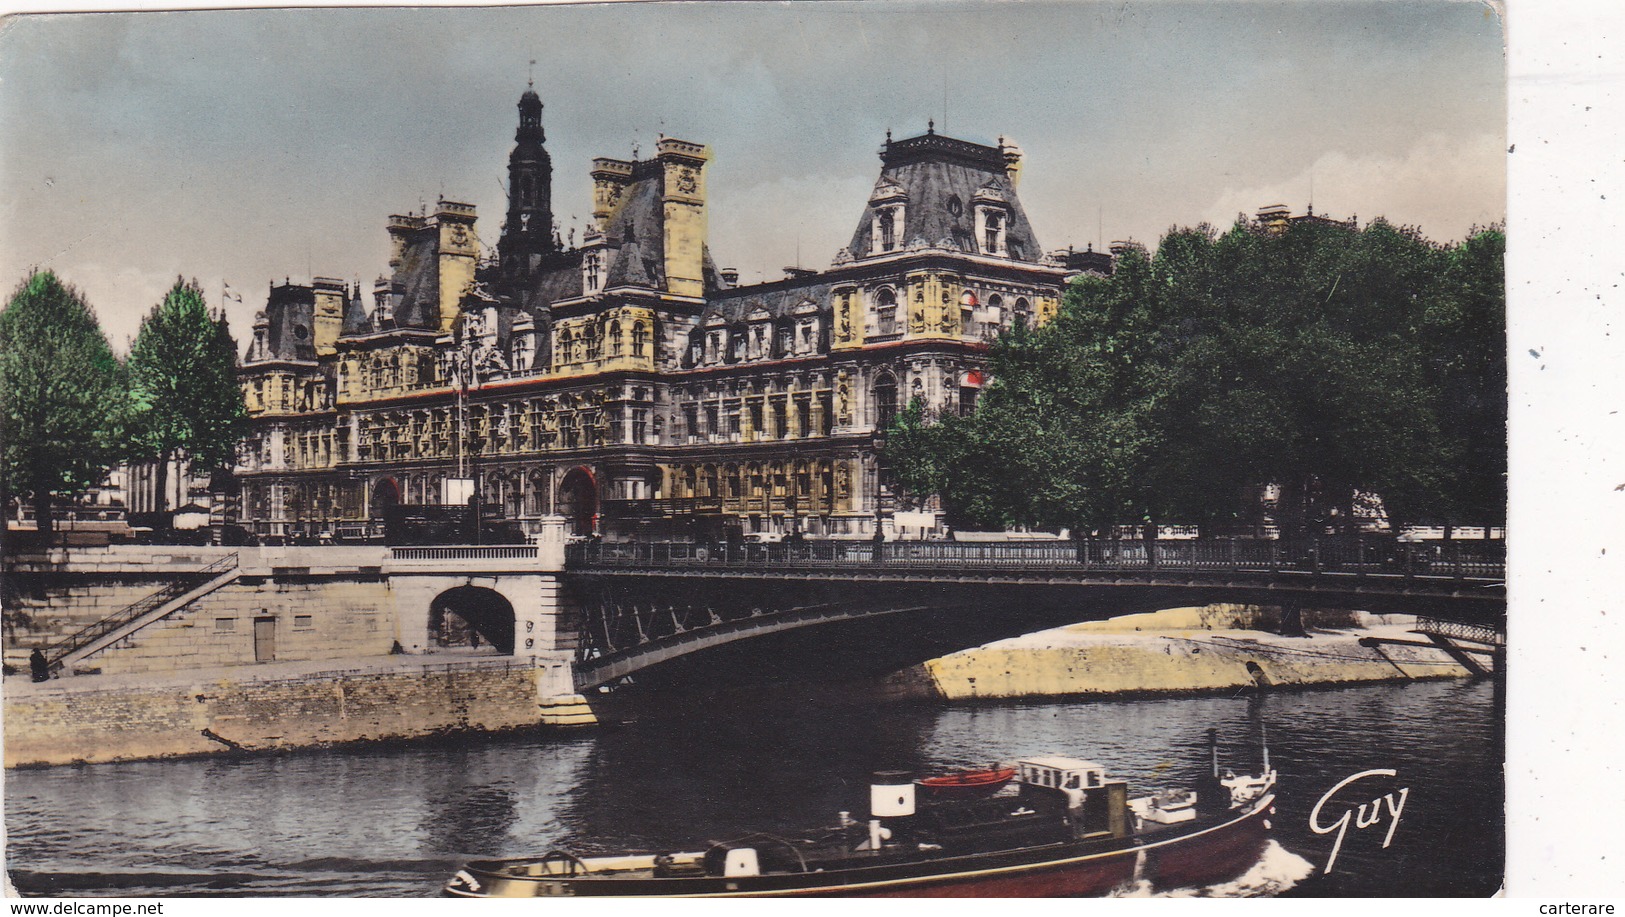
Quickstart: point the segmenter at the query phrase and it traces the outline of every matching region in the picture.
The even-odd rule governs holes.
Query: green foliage
[[[129,356],[132,398],[136,409],[134,440],[139,457],[158,460],[160,483],[165,478],[168,459],[183,453],[199,468],[211,470],[228,464],[247,429],[247,413],[236,377],[236,348],[224,316],[211,316],[198,283],[177,278],[176,284],[143,321]]]
[[[99,482],[119,457],[128,406],[123,368],[109,347],[92,310],[80,293],[48,271],[35,273],[20,285],[0,315],[0,438],[3,443],[3,481],[6,493],[31,496],[40,512],[40,530],[50,529],[49,503],[54,496],[75,494]]]
[[[1153,258],[1136,251],[1120,258],[1110,279],[1087,277],[1073,283],[1055,320],[1035,332],[1013,331],[1000,338],[989,357],[993,378],[973,415],[932,424],[908,417],[888,440],[887,456],[905,489],[939,495],[958,524],[1068,526],[1082,530],[1153,520],[1199,523],[1208,531],[1248,527],[1257,487],[1275,483],[1282,490],[1277,515],[1288,530],[1308,531],[1349,520],[1359,494],[1382,494],[1394,522],[1428,519],[1478,523],[1504,519],[1505,411],[1503,235],[1490,229],[1448,249],[1380,220],[1363,229],[1321,221],[1297,221],[1277,236],[1242,221],[1223,234],[1207,226],[1169,231]]]

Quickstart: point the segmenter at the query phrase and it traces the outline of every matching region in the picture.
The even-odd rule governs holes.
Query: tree
[[[160,509],[168,508],[166,492],[169,462],[182,454],[196,466],[211,472],[229,463],[247,429],[247,412],[236,376],[237,354],[224,314],[211,317],[198,283],[178,278],[174,286],[143,321],[129,356],[136,447],[139,457],[155,460]]]
[[[101,481],[120,456],[128,405],[123,368],[113,354],[93,312],[80,293],[47,271],[34,273],[18,287],[0,317],[0,439],[3,444],[3,484],[7,494],[32,498],[39,532],[48,539],[53,529],[52,504],[54,497],[74,495]]]
[[[1424,321],[1423,336],[1429,351],[1429,364],[1436,386],[1441,432],[1456,460],[1455,473],[1446,478],[1430,508],[1447,524],[1482,522],[1486,539],[1491,525],[1506,521],[1508,384],[1504,269],[1505,231],[1499,226],[1474,231],[1464,243],[1448,251],[1448,261],[1440,280],[1438,295],[1432,298]]]
[[[1152,258],[1136,250],[1119,259],[1110,278],[1082,278],[1069,289],[1057,319],[1035,332],[1007,332],[990,351],[994,379],[971,416],[930,423],[920,417],[888,439],[887,456],[905,487],[942,494],[945,506],[979,524],[1071,525],[1083,529],[1169,520],[1198,523],[1205,532],[1246,527],[1250,495],[1266,484],[1280,488],[1277,522],[1289,536],[1353,527],[1357,502],[1380,494],[1395,525],[1427,516],[1497,518],[1504,502],[1505,442],[1504,293],[1498,232],[1478,233],[1458,247],[1438,247],[1413,230],[1378,220],[1363,229],[1323,220],[1295,221],[1278,233],[1244,219],[1222,234],[1207,226],[1169,231]]]

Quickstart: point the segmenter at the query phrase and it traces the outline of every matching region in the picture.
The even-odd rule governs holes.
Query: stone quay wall
[[[580,696],[567,693],[568,657],[527,659],[500,657],[449,664],[403,662],[389,670],[274,672],[258,668],[198,672],[193,679],[92,676],[35,684],[18,679],[7,680],[4,715],[4,763],[9,767],[108,762],[249,751],[261,752],[472,733],[490,733],[550,726],[591,725],[594,716]]]

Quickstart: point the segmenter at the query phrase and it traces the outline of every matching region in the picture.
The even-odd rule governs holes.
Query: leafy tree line
[[[1119,259],[1111,277],[1082,277],[1069,288],[1058,317],[1040,329],[1013,329],[990,352],[991,383],[970,415],[929,418],[917,403],[901,413],[886,439],[886,460],[906,493],[940,496],[952,524],[979,527],[1068,527],[1080,532],[1153,522],[1199,524],[1204,534],[1246,531],[1257,525],[1263,486],[1277,488],[1276,518],[1286,536],[1346,527],[1360,502],[1379,494],[1391,523],[1498,524],[1505,520],[1506,420],[1504,233],[1499,227],[1476,230],[1464,242],[1446,247],[1380,220],[1362,229],[1326,221],[1297,221],[1278,234],[1243,219],[1222,234],[1207,225],[1170,231],[1152,255],[1136,250]]]
[[[168,462],[182,453],[203,470],[228,465],[246,428],[246,412],[236,379],[237,349],[223,313],[210,314],[198,283],[180,279],[144,319],[127,360],[117,359],[84,296],[47,270],[24,279],[0,313],[0,478],[6,500],[13,496],[32,501],[42,536],[52,532],[54,501],[75,496],[100,482],[112,466],[122,461],[157,461],[160,501],[164,495]]]

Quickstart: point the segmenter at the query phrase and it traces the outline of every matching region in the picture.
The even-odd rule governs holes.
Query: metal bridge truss
[[[707,606],[649,605],[623,604],[604,602],[583,609],[575,670],[576,685],[581,689],[612,683],[641,670],[693,652],[742,640],[826,623],[918,611],[923,607],[884,606],[857,608],[827,603],[768,610],[758,605],[725,610]]]

